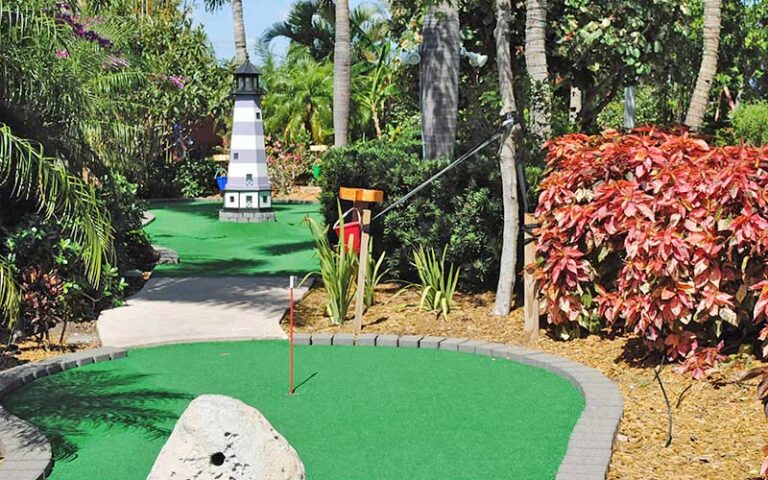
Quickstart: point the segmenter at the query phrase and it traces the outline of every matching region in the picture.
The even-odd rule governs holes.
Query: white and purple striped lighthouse
[[[230,159],[226,186],[224,192],[224,206],[219,215],[220,221],[248,223],[270,221],[275,220],[275,215],[272,209],[271,186],[267,167],[261,101],[262,90],[259,84],[260,71],[247,60],[235,73],[233,126],[230,147]]]

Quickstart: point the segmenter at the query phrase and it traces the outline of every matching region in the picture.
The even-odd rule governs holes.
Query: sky
[[[271,25],[286,18],[295,0],[242,0],[249,53],[253,59],[253,48],[256,40]],[[230,6],[225,6],[216,12],[206,12],[202,0],[196,0],[193,4],[195,22],[203,25],[213,46],[219,58],[230,58],[234,56],[234,43],[232,14]],[[285,39],[279,38],[272,42],[273,51],[278,55],[285,51],[288,43]],[[364,2],[363,0],[350,0],[351,9]]]

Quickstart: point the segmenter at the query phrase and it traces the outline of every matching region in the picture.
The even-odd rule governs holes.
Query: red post
[[[289,319],[289,393],[290,395],[294,395],[295,391],[294,384],[294,288],[295,276],[290,276],[290,296]]]

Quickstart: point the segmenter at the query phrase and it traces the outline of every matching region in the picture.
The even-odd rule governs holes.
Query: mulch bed
[[[553,339],[542,330],[540,340],[532,347],[581,362],[599,370],[619,384],[624,396],[625,410],[611,465],[610,480],[638,480],[661,479],[692,480],[707,479],[730,480],[758,480],[763,447],[768,441],[768,423],[762,414],[762,406],[755,398],[756,380],[740,384],[735,381],[749,365],[737,364],[724,367],[707,381],[695,381],[674,371],[674,366],[663,367],[660,376],[672,403],[673,437],[670,447],[665,447],[667,435],[667,408],[653,372],[657,364],[649,361],[639,343],[631,337],[607,337],[594,336],[565,342]],[[363,323],[363,333],[382,333],[433,335],[469,338],[511,344],[521,344],[523,333],[522,309],[518,309],[504,319],[492,315],[493,294],[458,295],[448,320],[418,309],[419,297],[416,290],[393,296],[401,288],[393,283],[379,287],[376,304],[367,311]],[[296,307],[297,332],[352,332],[351,321],[339,326],[332,326],[325,314],[325,291],[314,287]]]

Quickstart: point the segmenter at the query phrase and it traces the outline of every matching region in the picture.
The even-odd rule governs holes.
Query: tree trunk
[[[703,18],[704,22],[703,33],[703,56],[695,87],[684,123],[694,131],[699,130],[702,126],[713,82],[717,69],[720,29],[721,29],[721,0],[704,0]]]
[[[420,73],[421,121],[424,159],[436,159],[442,157],[452,158],[454,153],[458,107],[459,67],[460,56],[459,21],[458,9],[449,2],[445,2],[430,6],[424,21]]]
[[[503,139],[500,154],[500,162],[504,216],[503,221],[503,242],[499,276],[495,300],[494,315],[504,316],[509,313],[515,286],[517,253],[519,232],[519,212],[518,189],[515,162],[517,125]],[[503,103],[501,115],[516,111],[515,101],[510,40],[511,0],[496,0],[497,20],[495,35],[500,93]]]
[[[636,86],[626,86],[624,94],[624,128],[626,131],[630,131],[635,128],[636,120]]]
[[[236,61],[238,66],[243,64],[248,60],[246,37],[244,24],[242,0],[232,0],[231,2],[233,15],[233,21],[235,45]]]
[[[334,128],[334,143],[337,147],[346,145],[348,141],[351,90],[350,67],[351,44],[350,33],[350,17],[348,0],[338,0],[336,3],[335,20],[334,76],[333,114]]]
[[[537,141],[543,141],[549,139],[551,132],[551,99],[546,52],[546,38],[547,0],[526,0],[525,56],[527,69],[531,84],[530,127],[531,133],[536,137]]]

